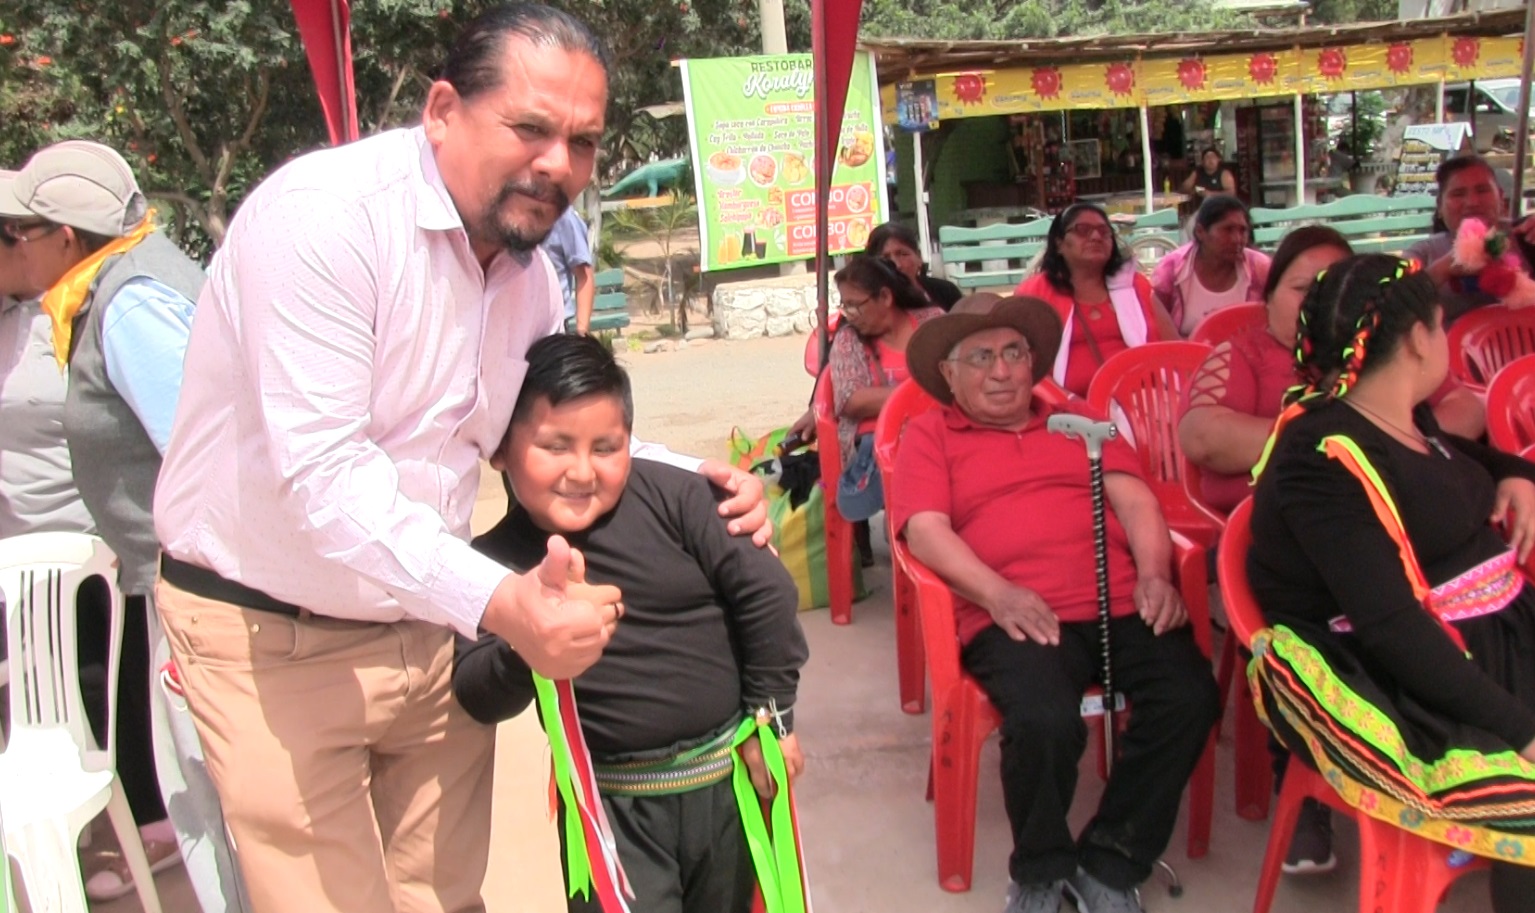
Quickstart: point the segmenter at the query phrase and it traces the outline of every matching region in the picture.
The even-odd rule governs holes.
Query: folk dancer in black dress
[[[1259,464],[1247,571],[1268,627],[1254,640],[1253,676],[1269,723],[1296,758],[1321,770],[1354,808],[1420,835],[1494,860],[1491,895],[1496,913],[1530,909],[1535,890],[1535,786],[1535,594],[1519,571],[1535,537],[1535,465],[1440,431],[1425,401],[1447,374],[1448,349],[1435,287],[1415,262],[1373,254],[1340,261],[1320,274],[1302,305],[1296,351],[1303,386],[1279,420],[1266,459]]]

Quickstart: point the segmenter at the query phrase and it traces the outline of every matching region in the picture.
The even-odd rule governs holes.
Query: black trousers
[[[712,786],[681,794],[650,797],[603,796],[602,803],[614,832],[620,858],[637,898],[629,906],[637,913],[750,913],[757,883],[730,778]],[[578,896],[568,901],[569,913],[602,913],[594,893],[588,901]]]
[[[1128,725],[1116,743],[1116,759],[1097,813],[1078,839],[1072,838],[1066,818],[1077,786],[1079,761],[1086,747],[1089,723],[1080,716],[1081,696],[1089,684],[1100,680],[1100,633],[1097,623],[1062,623],[1060,646],[1014,641],[995,625],[982,632],[962,651],[963,664],[986,691],[1003,718],[1001,737],[1003,795],[1015,842],[1009,868],[1013,882],[1038,885],[1069,877],[1080,866],[1111,888],[1128,889],[1144,881],[1171,838],[1183,792],[1219,716],[1219,695],[1208,658],[1203,656],[1186,626],[1158,637],[1136,616],[1112,622],[1114,685],[1129,701]]]
[[[158,783],[152,741],[150,653],[147,616],[148,606],[145,596],[126,596],[118,685],[117,731],[115,745],[117,770],[136,824],[142,826],[167,819]],[[77,640],[83,704],[97,744],[106,744],[109,604],[105,586],[93,579],[83,585],[77,601]]]

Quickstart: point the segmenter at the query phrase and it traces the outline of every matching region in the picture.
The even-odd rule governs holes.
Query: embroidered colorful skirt
[[[1248,675],[1258,712],[1287,748],[1321,772],[1346,803],[1364,813],[1434,840],[1481,856],[1535,866],[1535,767],[1490,733],[1443,718],[1400,691],[1377,682],[1337,636],[1318,632],[1311,641],[1280,624],[1256,635]],[[1528,703],[1535,703],[1535,598],[1528,591],[1503,612],[1459,626],[1485,672]]]

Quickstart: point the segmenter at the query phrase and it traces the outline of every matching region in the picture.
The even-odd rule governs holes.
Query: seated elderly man
[[[1121,440],[1108,444],[1104,456],[1114,684],[1133,707],[1097,814],[1076,840],[1066,823],[1088,730],[1079,712],[1082,693],[1102,673],[1089,467],[1083,443],[1046,431],[1053,408],[1031,401],[1032,388],[1052,366],[1062,334],[1061,320],[1047,303],[1017,296],[996,303],[968,300],[918,329],[907,347],[910,375],[944,405],[909,422],[898,457],[891,518],[915,555],[953,589],[963,662],[1002,714],[1002,787],[1014,838],[1006,913],[1055,913],[1066,890],[1083,913],[1141,913],[1134,891],[1170,841],[1182,794],[1218,714],[1218,695],[1208,664],[1191,635],[1183,605],[1170,580],[1172,543],[1155,497],[1140,476],[1136,455]]]

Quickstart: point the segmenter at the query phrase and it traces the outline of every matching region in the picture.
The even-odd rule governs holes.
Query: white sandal
[[[107,859],[104,867],[90,875],[85,882],[85,892],[88,899],[94,902],[106,902],[122,898],[134,891],[134,884],[125,858],[119,854]],[[152,874],[157,874],[180,864],[182,860],[176,841],[163,841],[145,840],[143,846]]]

